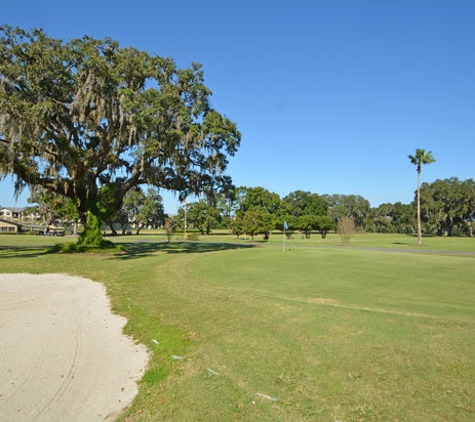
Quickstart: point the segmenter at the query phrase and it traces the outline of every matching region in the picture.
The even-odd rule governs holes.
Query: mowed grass
[[[145,236],[116,239],[130,251],[125,255],[71,255],[45,254],[43,248],[59,239],[0,236],[0,255],[3,272],[59,272],[84,276],[105,283],[115,310],[129,319],[126,332],[145,344],[152,352],[149,368],[140,385],[139,395],[122,416],[123,421],[464,421],[475,420],[475,239],[427,238],[419,249],[413,237],[386,235],[356,235],[348,247],[342,247],[338,237],[287,240],[284,253],[281,236],[273,236],[268,244],[245,242],[223,236],[211,237],[207,242],[164,242],[162,236]]]

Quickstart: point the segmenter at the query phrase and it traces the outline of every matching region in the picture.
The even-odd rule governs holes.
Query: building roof
[[[9,219],[6,219],[0,218],[0,221],[7,224],[13,225],[19,227],[19,228],[23,226],[23,224]]]
[[[6,207],[0,206],[0,211],[3,210],[8,210],[14,213],[20,213],[25,211],[26,207]]]

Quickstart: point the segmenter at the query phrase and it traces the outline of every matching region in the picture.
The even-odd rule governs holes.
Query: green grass
[[[268,243],[243,241],[221,235],[207,238],[205,242],[164,242],[164,236],[144,235],[113,239],[130,252],[126,255],[62,254],[45,254],[52,243],[69,241],[38,237],[0,236],[0,255],[3,272],[59,272],[84,276],[104,283],[108,290],[114,311],[128,317],[126,331],[153,351],[148,371],[141,382],[139,396],[121,418],[125,421],[386,421],[472,421],[475,417],[475,239],[455,238],[425,238],[423,247],[416,247],[416,238],[396,235],[355,235],[348,246],[342,246],[336,234],[324,239],[314,235],[309,241],[296,236],[282,249],[282,236],[274,235]]]

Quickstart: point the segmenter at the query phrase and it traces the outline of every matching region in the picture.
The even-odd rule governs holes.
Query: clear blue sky
[[[0,22],[25,28],[41,27],[52,37],[67,39],[88,35],[96,38],[111,37],[124,46],[131,46],[174,59],[181,68],[195,61],[203,64],[206,84],[213,92],[212,105],[236,123],[242,134],[242,145],[227,170],[237,186],[260,186],[284,196],[297,189],[320,194],[354,194],[364,196],[374,207],[386,202],[412,202],[416,185],[416,171],[407,158],[417,148],[431,150],[437,162],[423,168],[423,181],[457,177],[462,180],[475,177],[475,1],[471,0],[204,0],[137,0],[133,2],[102,1],[16,0],[1,5]],[[0,204],[14,206],[26,205],[25,194],[15,203],[10,178],[0,184]],[[166,212],[174,213],[178,201],[164,194]]]

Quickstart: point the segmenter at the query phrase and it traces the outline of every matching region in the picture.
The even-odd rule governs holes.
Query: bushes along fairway
[[[364,236],[351,241],[351,247],[342,247],[336,239],[287,242],[288,250],[283,254],[277,238],[265,245],[253,246],[247,243],[166,243],[153,237],[143,237],[141,243],[126,243],[136,237],[120,239],[129,254],[116,256],[43,254],[45,243],[58,240],[6,236],[0,237],[0,254],[3,272],[66,272],[105,282],[115,310],[129,319],[126,331],[154,351],[149,370],[140,385],[140,392],[131,408],[124,413],[123,421],[245,420],[250,421],[382,421],[469,421],[475,418],[475,273],[474,239],[429,239],[423,247],[424,253],[414,253],[414,239],[403,236]],[[448,255],[431,251],[451,251]]]

